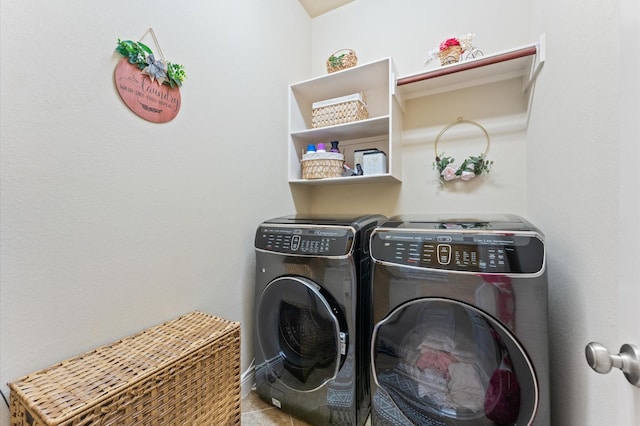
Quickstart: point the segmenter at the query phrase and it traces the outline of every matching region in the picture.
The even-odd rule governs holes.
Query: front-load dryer
[[[316,425],[363,425],[370,411],[369,350],[372,323],[370,310],[371,260],[369,253],[369,237],[374,228],[387,218],[378,214],[354,217],[330,217],[294,215],[267,220],[258,226],[255,239],[256,265],[255,352],[256,392],[262,399],[307,422]]]
[[[393,217],[376,229],[371,235],[371,254],[373,258],[373,328],[371,349],[372,425],[548,425],[550,421],[546,254],[543,234],[529,222],[518,216],[440,217],[423,215]]]

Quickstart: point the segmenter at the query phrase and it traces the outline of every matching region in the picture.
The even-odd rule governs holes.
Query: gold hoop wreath
[[[438,172],[441,183],[458,179],[465,181],[470,180],[480,175],[484,172],[489,173],[494,161],[487,161],[486,159],[490,146],[490,138],[488,133],[484,127],[475,121],[465,120],[460,116],[456,121],[449,124],[443,128],[437,136],[434,144],[435,160],[433,166]],[[458,168],[454,164],[455,159],[444,155],[444,152],[438,154],[438,144],[442,136],[451,128],[461,124],[467,124],[472,125],[480,129],[484,134],[486,138],[486,150],[478,156],[471,156],[464,159]]]

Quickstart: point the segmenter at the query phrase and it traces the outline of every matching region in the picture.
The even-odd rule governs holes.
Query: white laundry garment
[[[486,386],[482,382],[476,366],[473,364],[462,362],[454,362],[449,365],[449,402],[452,408],[466,408],[475,412],[484,409],[484,402]]]

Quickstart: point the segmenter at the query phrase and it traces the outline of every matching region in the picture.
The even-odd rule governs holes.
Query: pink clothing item
[[[446,352],[437,351],[423,350],[420,356],[416,362],[416,366],[422,370],[430,369],[446,377],[448,374],[449,365],[457,360],[450,353]]]

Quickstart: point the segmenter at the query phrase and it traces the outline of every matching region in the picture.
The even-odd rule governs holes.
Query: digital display
[[[468,244],[426,243],[422,245],[422,252],[421,265],[428,267],[433,267],[450,266],[457,270],[481,271],[486,270],[504,271],[507,259],[504,247],[481,246]]]

